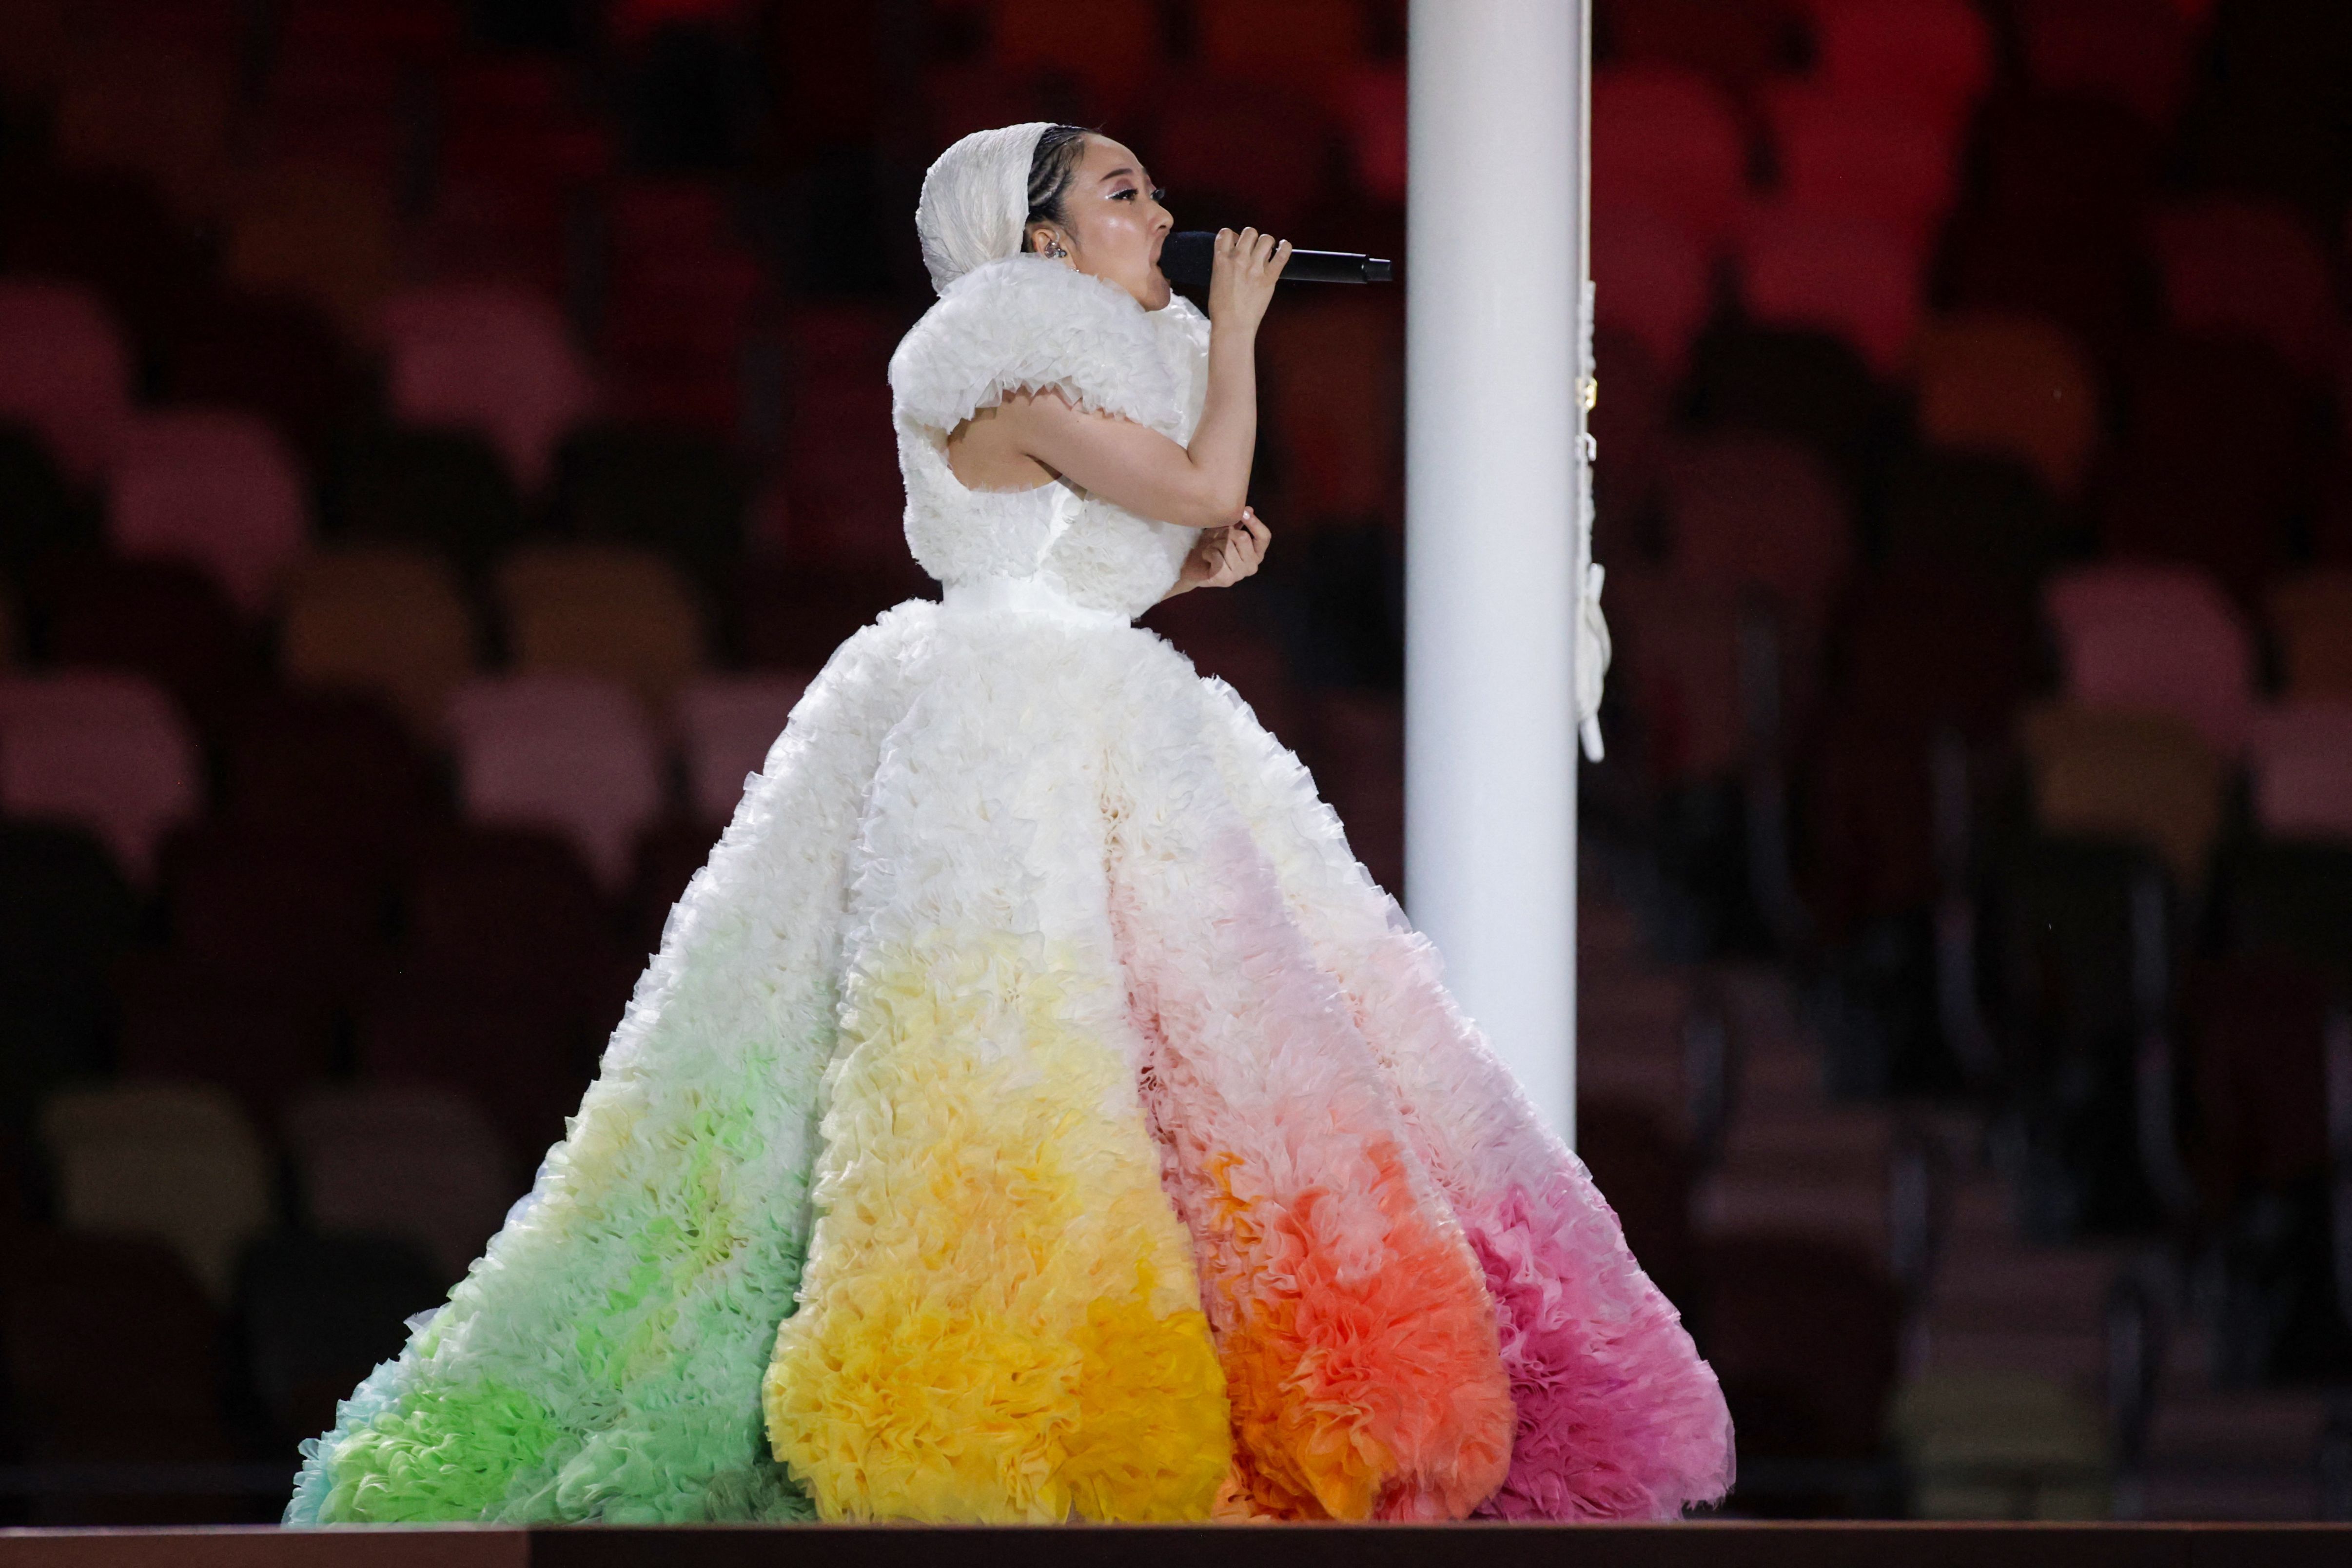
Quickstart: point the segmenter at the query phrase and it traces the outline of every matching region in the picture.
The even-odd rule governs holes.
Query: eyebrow
[[[1099,178],[1098,183],[1107,182],[1123,175],[1133,175],[1139,172],[1130,166],[1123,166],[1108,173]]]

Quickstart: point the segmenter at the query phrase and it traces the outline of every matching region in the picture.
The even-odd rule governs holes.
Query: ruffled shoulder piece
[[[1042,258],[1024,254],[984,264],[956,280],[905,336],[891,358],[888,375],[898,416],[944,431],[1014,391],[1058,390],[1076,406],[1116,413],[1181,440],[1189,388],[1176,379],[1151,317],[1123,289]]]

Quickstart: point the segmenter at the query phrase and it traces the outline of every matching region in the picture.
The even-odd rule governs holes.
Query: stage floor
[[[0,1568],[1395,1568],[1457,1561],[1488,1568],[2352,1568],[2352,1525],[1802,1523],[1703,1522],[1663,1527],[1465,1525],[975,1528],[906,1526],[695,1527],[663,1529],[420,1527],[284,1532],[269,1527],[0,1531]]]

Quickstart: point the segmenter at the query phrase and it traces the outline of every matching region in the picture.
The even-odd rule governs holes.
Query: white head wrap
[[[1028,212],[1028,180],[1036,145],[1050,122],[1030,122],[970,133],[950,145],[927,170],[915,215],[923,258],[936,291],[943,292],[951,281],[982,264],[1015,255],[1021,250],[1023,225]]]

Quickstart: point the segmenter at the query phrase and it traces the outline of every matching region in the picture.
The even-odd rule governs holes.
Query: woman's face
[[[1172,226],[1172,217],[1161,205],[1140,160],[1123,145],[1101,135],[1088,135],[1065,199],[1061,241],[1077,269],[1126,289],[1146,310],[1156,310],[1170,302],[1171,288],[1159,265],[1161,244]],[[1030,230],[1030,249],[1043,249],[1051,231],[1040,224]]]

